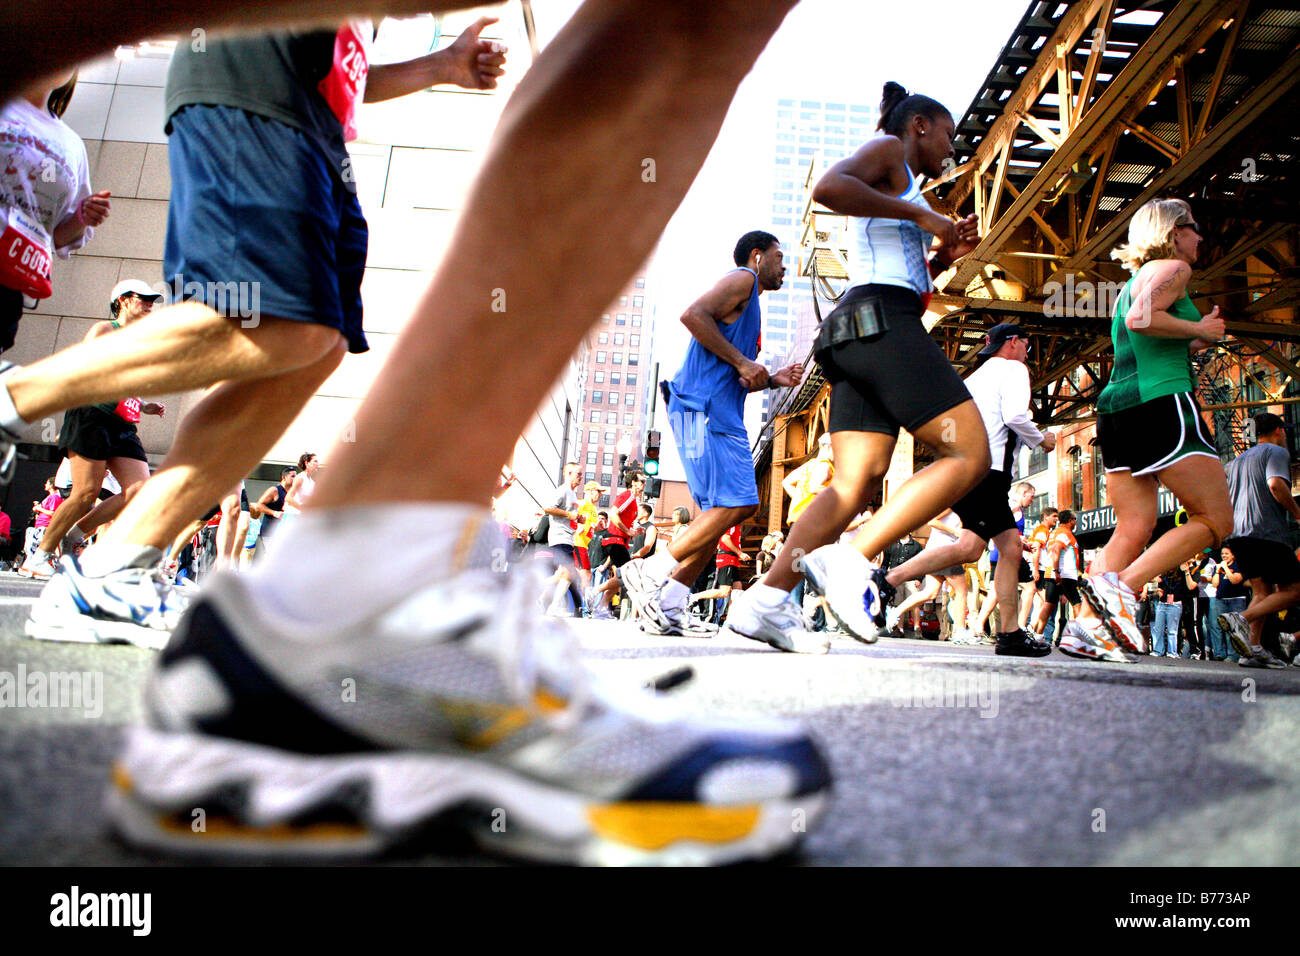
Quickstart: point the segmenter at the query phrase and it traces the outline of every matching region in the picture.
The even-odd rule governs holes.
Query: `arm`
[[[1234,584],[1241,584],[1243,581],[1244,575],[1231,567],[1227,567],[1225,572],[1229,580]]]
[[[1290,484],[1286,479],[1272,475],[1268,480],[1269,489],[1275,500],[1298,521],[1300,521],[1300,509],[1291,493]]]
[[[503,75],[506,47],[501,42],[480,39],[481,30],[499,21],[494,17],[481,17],[463,32],[450,47],[406,62],[391,64],[377,64],[370,66],[366,77],[365,102],[372,103],[400,97],[437,85],[453,85],[468,89],[484,90],[497,88],[497,78]]]
[[[747,358],[719,332],[718,326],[725,318],[738,312],[748,300],[755,280],[749,273],[729,272],[708,292],[687,308],[681,320],[696,341],[727,364],[735,368],[747,390],[753,391],[765,387],[770,376],[764,367]]]
[[[1155,264],[1142,287],[1133,297],[1125,322],[1128,329],[1137,333],[1153,337],[1195,340],[1214,342],[1223,338],[1225,328],[1216,306],[1210,314],[1198,322],[1190,322],[1173,316],[1166,310],[1183,296],[1192,273],[1191,266],[1180,260],[1165,260]]]
[[[887,194],[877,187],[890,184],[891,179],[897,178],[901,189],[905,163],[902,142],[895,136],[880,136],[866,143],[852,156],[832,166],[813,189],[813,199],[834,212],[861,218],[878,217],[916,222],[924,230],[938,237],[942,243],[956,244],[958,237],[956,223],[934,211]]]
[[[141,413],[161,417],[165,415],[165,405],[162,403],[150,402],[141,404]]]
[[[70,214],[55,226],[52,237],[55,250],[63,249],[76,243],[83,237],[88,227],[94,227],[103,223],[108,217],[111,205],[109,191],[102,191],[85,197],[80,203],[81,219],[75,212]]]
[[[297,493],[301,487],[303,475],[300,475],[295,478],[286,495],[285,502],[285,506],[292,505],[300,510],[304,505],[298,500]]]

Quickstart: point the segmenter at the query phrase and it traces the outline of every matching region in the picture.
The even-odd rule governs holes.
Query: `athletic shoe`
[[[673,622],[666,627],[661,627],[645,617],[641,624],[641,630],[649,636],[674,637],[711,638],[717,634],[719,630],[717,625],[692,619],[684,619]]]
[[[329,858],[361,859],[396,848],[413,848],[434,822],[456,823],[487,849],[548,864],[719,864],[783,853],[802,837],[791,818],[813,823],[826,807],[830,772],[814,741],[801,729],[776,720],[704,720],[684,717],[672,700],[629,683],[607,684],[583,668],[569,627],[531,615],[537,585],[522,571],[505,577],[475,566],[427,588],[353,626],[301,625],[278,618],[235,573],[215,575],[191,607],[155,666],[145,691],[145,724],[129,732],[107,796],[111,824],[132,846],[211,859],[316,862]],[[204,828],[191,826],[195,806],[206,810]]]
[[[1125,655],[1118,645],[1110,639],[1103,624],[1096,620],[1090,628],[1084,621],[1074,620],[1067,623],[1058,646],[1062,653],[1075,657],[1100,661],[1110,661],[1120,663],[1135,663],[1135,659]]]
[[[1101,574],[1088,575],[1079,581],[1081,592],[1098,615],[1114,642],[1130,652],[1140,654],[1147,653],[1146,641],[1136,621],[1138,606],[1136,596],[1121,582],[1114,571]]]
[[[1239,612],[1226,612],[1218,616],[1218,622],[1222,631],[1228,638],[1235,651],[1243,658],[1251,656],[1253,651],[1250,639],[1250,625],[1245,619],[1243,614]]]
[[[1018,631],[998,634],[996,639],[995,654],[999,656],[1040,657],[1050,655],[1052,647],[1026,630]]]
[[[37,548],[32,554],[27,557],[18,569],[18,575],[39,580],[47,580],[56,572],[56,564],[54,555]]]
[[[24,630],[29,637],[40,640],[88,643],[125,643],[155,649],[163,647],[188,603],[185,597],[165,582],[156,566],[124,568],[99,577],[86,576],[75,557],[64,556],[33,607]]]
[[[647,608],[651,599],[657,595],[669,578],[657,579],[645,570],[645,559],[634,559],[623,565],[617,572],[630,600],[635,608],[643,615],[652,617],[659,626],[667,627],[670,623],[666,618],[656,617]]]
[[[793,653],[828,654],[831,638],[826,633],[807,630],[802,612],[792,598],[784,601],[775,609],[761,608],[745,591],[732,599],[732,604],[723,633],[730,631],[740,636],[765,643],[779,650]]]
[[[864,643],[874,643],[877,639],[877,628],[887,620],[875,577],[875,570],[856,548],[846,544],[834,543],[817,549],[801,557],[796,565],[816,592],[825,597],[827,610],[850,635]]]
[[[967,646],[978,644],[979,640],[971,629],[965,628],[955,630],[950,638],[950,643]]]
[[[1280,648],[1285,659],[1294,664],[1297,652],[1297,639],[1296,634],[1283,632],[1278,635]]]
[[[597,604],[591,612],[591,618],[595,620],[615,620],[617,619],[611,610],[602,604]]]
[[[1278,658],[1262,647],[1251,647],[1249,655],[1243,655],[1238,662],[1239,666],[1253,668],[1281,669],[1287,666],[1286,662]]]
[[[886,611],[886,617],[885,630],[892,632],[900,629],[900,625],[902,620],[902,615],[898,608],[894,607],[889,607]]]

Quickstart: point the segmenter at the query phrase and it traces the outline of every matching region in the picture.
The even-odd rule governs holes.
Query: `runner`
[[[1239,656],[1238,665],[1253,668],[1282,668],[1287,663],[1262,646],[1261,640],[1266,622],[1279,612],[1300,603],[1300,564],[1292,547],[1286,520],[1288,514],[1300,522],[1300,509],[1291,493],[1291,474],[1286,422],[1279,416],[1261,412],[1253,420],[1257,444],[1228,464],[1226,471],[1234,510],[1233,535],[1226,543],[1251,591],[1251,600],[1244,612],[1225,611],[1217,619]]]
[[[1209,547],[1218,547],[1232,531],[1233,515],[1224,470],[1195,398],[1190,353],[1224,338],[1225,324],[1216,307],[1202,318],[1186,291],[1202,239],[1188,203],[1178,199],[1149,201],[1134,213],[1128,228],[1128,244],[1111,252],[1133,275],[1118,297],[1111,327],[1115,358],[1111,377],[1099,396],[1097,434],[1106,473],[1108,498],[1116,516],[1116,527],[1081,583],[1082,594],[1114,641],[1131,652],[1145,653],[1146,642],[1137,624],[1138,590],[1148,581]],[[1188,522],[1169,531],[1147,546],[1156,523],[1159,484],[1173,491],[1189,514]],[[1096,618],[1088,615],[1067,625],[1067,631],[1096,631]]]
[[[165,412],[165,405],[134,398],[71,409],[65,415],[58,442],[69,463],[73,486],[69,497],[51,521],[41,545],[18,570],[21,575],[43,580],[55,573],[55,553],[59,550],[72,555],[90,533],[106,522],[114,520],[150,475],[147,457],[136,428],[142,414],[161,417]],[[118,283],[110,294],[109,309],[112,319],[93,324],[84,338],[88,342],[129,326],[148,315],[161,296],[141,280],[128,279]],[[110,472],[123,490],[105,503],[97,503],[106,478]]]
[[[264,554],[272,536],[281,524],[288,492],[299,472],[292,466],[287,466],[282,469],[279,482],[266,490],[258,500],[250,508],[251,515],[262,519],[260,535],[261,546],[258,550],[260,554]]]
[[[867,559],[960,499],[989,472],[988,439],[977,406],[922,321],[934,277],[978,245],[978,226],[974,214],[959,223],[933,211],[921,193],[918,176],[938,177],[953,154],[954,120],[939,102],[888,82],[884,90],[878,136],[826,172],[813,191],[814,200],[851,218],[851,287],[823,323],[815,347],[817,360],[832,387],[829,423],[836,465],[835,476],[794,525],[771,571],[734,602],[728,626],[741,635],[801,630],[799,619],[780,611],[803,574],[833,605],[842,625],[860,641],[873,642],[885,620],[877,578]],[[901,427],[935,450],[937,459],[894,491],[850,545],[832,544],[852,519],[873,501],[889,466]],[[931,254],[932,238],[940,242]]]
[[[1058,607],[1062,598],[1068,602],[1073,614],[1077,618],[1080,602],[1078,585],[1079,569],[1082,564],[1081,550],[1073,531],[1078,517],[1069,509],[1059,512],[1059,522],[1045,550],[1043,575],[1046,580],[1043,605],[1035,622],[1034,632],[1047,642],[1048,647],[1052,646]],[[1099,659],[1121,660],[1114,653],[1119,649],[1111,641],[1092,652],[1092,646],[1079,655]],[[1075,648],[1073,643],[1064,650],[1068,653]],[[1064,634],[1055,643],[1060,644]],[[1125,656],[1121,662],[1129,661]]]
[[[1028,337],[1018,325],[1006,323],[991,328],[979,356],[983,363],[964,381],[982,417],[994,466],[976,486],[952,506],[962,530],[956,538],[942,542],[883,575],[885,596],[904,583],[936,572],[955,578],[951,567],[978,560],[990,541],[999,549],[999,569],[994,583],[1001,620],[1008,623],[1018,619],[1017,591],[1021,553],[1021,531],[1009,505],[1012,466],[1019,441],[1051,451],[1056,441],[1055,433],[1040,431],[1032,420],[1030,406],[1030,380],[1026,360],[1029,350]],[[1040,657],[1050,653],[1051,648],[1018,627],[1010,627],[996,635],[996,653],[1002,655]],[[953,637],[955,643],[981,643],[982,621],[978,632],[965,626],[965,611],[963,607],[963,623]],[[964,598],[965,582],[952,581],[955,591]],[[838,618],[835,598],[828,592],[828,606]],[[894,613],[894,621],[901,619],[901,613]]]
[[[718,863],[782,852],[813,827],[828,798],[829,769],[809,735],[778,720],[715,721],[679,715],[677,705],[622,683],[612,693],[586,675],[561,630],[530,612],[535,594],[527,577],[495,573],[503,538],[486,511],[498,471],[593,321],[645,260],[708,154],[736,89],[792,5],[790,0],[615,2],[587,2],[542,52],[504,114],[447,255],[356,416],[355,441],[339,443],[306,512],[281,534],[281,547],[247,575],[216,574],[194,601],[151,677],[145,725],[132,730],[115,770],[110,814],[131,844],[178,852],[316,859],[322,853],[363,857],[417,838],[426,823],[474,795],[510,819],[503,833],[467,823],[487,846],[544,861]],[[289,7],[266,0],[258,5],[170,4],[126,21],[154,34],[194,23],[229,24],[229,8],[267,18]],[[379,690],[380,711],[319,692],[340,672]],[[200,804],[209,808],[207,833],[172,825],[175,815]],[[493,311],[491,295],[505,277],[514,306],[508,317]],[[210,804],[234,774],[247,800]],[[572,268],[578,223],[584,281],[556,283]],[[378,539],[392,543],[384,561],[363,561]],[[502,374],[499,357],[520,351],[530,358]],[[658,182],[646,188],[644,158],[655,158]],[[370,795],[365,801],[346,799],[360,783]],[[246,468],[233,466],[217,495]],[[285,719],[259,719],[271,707]]]
[[[676,377],[661,386],[672,429],[693,498],[701,511],[684,532],[654,557],[630,564],[622,573],[628,594],[645,616],[644,629],[653,634],[682,635],[691,587],[715,558],[717,542],[727,529],[741,524],[756,512],[759,498],[743,415],[746,394],[757,389],[794,386],[802,380],[803,368],[798,362],[771,373],[755,361],[759,352],[762,293],[782,288],[785,271],[780,243],[773,234],[757,230],[741,236],[732,254],[736,266],[687,309],[681,320],[693,336]],[[823,639],[804,640],[777,627],[752,631],[745,635],[786,651],[825,652],[830,645]],[[798,608],[791,601],[780,611],[786,621],[799,620]]]
[[[602,584],[594,589],[594,606],[592,616],[601,619],[610,619],[614,617],[611,609],[613,598],[621,593],[622,585],[619,570],[631,561],[630,543],[639,508],[640,498],[645,486],[645,477],[639,473],[629,475],[627,488],[614,497],[609,510],[608,533],[601,544],[608,563],[608,577]]]
[[[1034,485],[1022,481],[1013,488],[1008,500],[1022,546],[1022,554],[1017,566],[1018,615],[1016,619],[1018,628],[1024,629],[1034,592],[1033,583],[1033,573],[1025,556],[1028,545],[1025,535],[1026,517],[1024,511],[1032,502],[1035,492]],[[991,543],[989,553],[990,572],[995,586],[990,589],[980,610],[975,629],[978,634],[983,634],[988,621],[998,604],[996,569],[1001,559],[1001,553],[995,543]],[[999,622],[1005,626],[1006,620],[999,613]]]
[[[169,65],[164,105],[172,188],[164,255],[164,277],[175,298],[194,297],[160,310],[111,335],[81,343],[24,368],[0,372],[0,427],[17,437],[30,436],[41,419],[69,408],[118,400],[140,392],[168,393],[213,386],[185,418],[161,467],[81,557],[66,556],[32,610],[30,635],[44,639],[135,641],[156,648],[177,621],[186,601],[153,574],[177,535],[255,467],[349,351],[366,351],[360,295],[368,235],[346,146],[355,107],[363,99],[375,102],[445,83],[480,89],[495,86],[504,55],[477,35],[492,19],[480,19],[449,47],[407,63],[365,66],[371,28],[356,22],[331,29],[213,38],[198,49],[179,43]]]

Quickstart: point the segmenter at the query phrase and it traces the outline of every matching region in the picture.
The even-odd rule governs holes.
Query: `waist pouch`
[[[907,288],[878,284],[871,284],[853,288],[823,321],[813,347],[815,355],[842,343],[859,340],[872,341],[883,337],[890,329],[888,314],[895,311],[922,312],[924,307],[915,292]]]

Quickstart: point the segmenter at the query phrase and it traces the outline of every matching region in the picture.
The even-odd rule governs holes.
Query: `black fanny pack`
[[[921,307],[915,292],[904,288],[872,284],[851,289],[831,313],[824,318],[813,351],[818,353],[845,342],[860,340],[871,341],[880,338],[889,331],[888,312],[893,310],[914,311]]]

